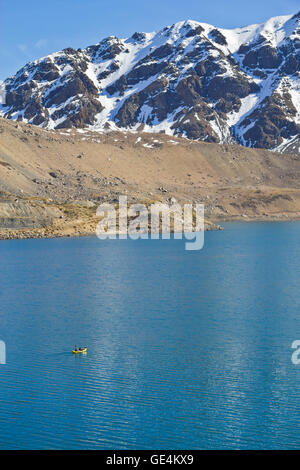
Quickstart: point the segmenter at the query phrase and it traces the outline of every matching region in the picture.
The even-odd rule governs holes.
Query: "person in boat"
[[[78,350],[76,345],[75,344],[74,351],[77,351]]]

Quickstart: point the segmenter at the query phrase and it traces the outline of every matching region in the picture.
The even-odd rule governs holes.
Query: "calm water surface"
[[[0,449],[292,449],[300,447],[300,368],[291,363],[291,342],[300,337],[300,223],[227,224],[225,232],[206,232],[204,249],[198,252],[184,251],[184,240],[99,241],[95,238],[46,240],[0,241],[0,338],[7,343],[7,365],[0,365]],[[79,357],[71,354],[74,344],[88,346],[88,355]]]

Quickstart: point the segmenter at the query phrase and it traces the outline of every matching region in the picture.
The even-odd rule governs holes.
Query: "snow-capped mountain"
[[[20,120],[51,129],[77,127],[97,130],[118,129],[160,132],[213,142],[237,142],[245,146],[266,148],[281,151],[300,152],[300,13],[293,16],[273,17],[265,23],[229,30],[194,21],[180,22],[154,33],[136,33],[126,40],[111,36],[92,46],[76,50],[68,48],[27,64],[12,77],[5,80],[6,102],[0,109],[0,114],[10,119]]]

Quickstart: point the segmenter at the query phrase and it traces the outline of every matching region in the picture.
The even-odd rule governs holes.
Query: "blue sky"
[[[76,48],[94,44],[106,36],[113,35],[124,37],[130,36],[136,31],[153,31],[182,20],[189,19],[212,24],[219,27],[231,28],[264,21],[270,17],[295,13],[300,10],[300,0],[252,0],[246,3],[241,0],[152,0],[148,1],[142,0],[21,0],[0,0],[0,80],[12,75],[25,63],[69,46]]]

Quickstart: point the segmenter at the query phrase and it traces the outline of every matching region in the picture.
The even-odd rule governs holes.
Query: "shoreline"
[[[0,229],[0,241],[19,240],[32,239],[30,240],[39,239],[49,239],[72,238],[97,237],[96,230],[88,232],[80,231],[82,232],[67,233],[69,234],[63,233],[47,234],[33,233],[31,230],[26,233],[22,232],[18,237],[14,230],[14,234],[7,235],[6,237]],[[222,226],[213,224],[213,228],[205,228],[204,232],[211,231],[222,231],[224,230]],[[116,235],[117,240],[119,235],[124,235],[124,233],[120,233],[116,231],[117,232],[111,232],[110,235]],[[172,236],[175,232],[170,229],[170,235]],[[164,232],[160,231],[159,233],[160,237]],[[148,235],[151,235],[150,229],[148,232]]]
[[[282,215],[284,216],[269,216],[261,217],[263,216],[255,217],[248,217],[250,216],[242,217],[237,217],[233,216],[226,218],[222,218],[214,219],[212,220],[216,223],[238,222],[243,222],[247,223],[256,222],[295,222],[300,221],[300,215],[292,217],[287,215]]]
[[[27,239],[30,240],[47,239],[74,238],[93,237],[97,237],[96,230],[88,230],[90,231],[83,230],[80,226],[78,228],[67,232],[56,230],[52,233],[47,228],[43,230],[40,228],[37,229],[21,230],[0,229],[0,241],[19,240],[23,240]],[[287,216],[276,217],[272,216],[260,217],[236,217],[220,218],[209,221],[209,225],[205,226],[205,232],[212,231],[220,231],[227,230],[221,224],[232,223],[236,222],[241,223],[275,223],[296,222],[300,222],[300,216],[291,217],[286,215]],[[121,234],[117,231],[111,235],[116,235],[116,239]],[[175,231],[170,230],[171,238]],[[163,232],[159,231],[160,237]],[[148,233],[150,236],[150,229]]]

